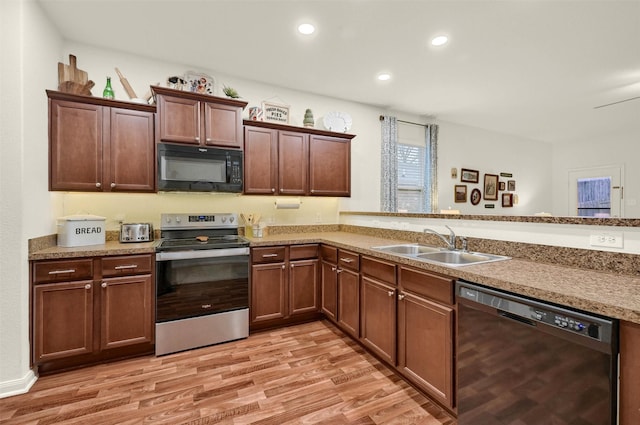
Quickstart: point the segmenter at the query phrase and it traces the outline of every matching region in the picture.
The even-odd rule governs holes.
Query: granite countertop
[[[326,243],[355,252],[434,272],[547,301],[640,324],[640,277],[607,273],[523,260],[515,258],[503,261],[458,267],[440,266],[370,249],[375,246],[403,243],[408,241],[376,237],[362,234],[338,231],[334,232],[300,233],[269,235],[262,238],[249,238],[252,247],[309,243]],[[120,243],[116,241],[109,241],[102,245],[65,248],[54,246],[37,250],[29,254],[29,260],[39,260],[73,258],[93,256],[127,255],[145,253],[154,253],[159,240],[142,243]]]
[[[407,242],[400,240],[393,240],[346,232],[286,234],[269,236],[261,238],[249,238],[252,246],[262,246],[316,242],[329,244],[363,254],[372,256],[470,281],[488,286],[555,303],[640,324],[640,278],[535,262],[515,258],[508,260],[482,264],[453,267],[440,266],[374,250],[370,247]]]

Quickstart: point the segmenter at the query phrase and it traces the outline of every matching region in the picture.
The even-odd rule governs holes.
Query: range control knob
[[[227,219],[227,218],[226,216],[222,216],[221,220],[223,224],[224,223],[225,223]]]
[[[181,219],[178,215],[175,220],[176,220],[176,223],[180,223],[181,221]]]
[[[229,222],[232,223],[236,220],[235,219],[232,215],[230,218],[229,216]]]
[[[171,217],[169,216],[166,217],[166,222],[169,223],[173,222],[172,221]]]

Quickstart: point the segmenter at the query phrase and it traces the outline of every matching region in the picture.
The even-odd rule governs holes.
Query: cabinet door
[[[278,193],[284,195],[306,195],[308,192],[308,156],[309,138],[308,134],[286,131],[280,131],[278,137]]]
[[[309,183],[310,195],[341,196],[350,196],[351,182],[350,171],[351,167],[350,162],[350,140],[338,138],[315,135],[311,135],[309,145]]]
[[[159,129],[158,140],[162,142],[170,142],[194,144],[200,144],[200,102],[196,100],[159,95],[157,96],[158,104],[157,109],[158,115]]]
[[[321,271],[321,310],[331,321],[337,322],[337,269],[336,265],[322,260]]]
[[[403,374],[422,389],[449,407],[453,407],[453,333],[454,309],[408,293],[403,292],[399,295],[398,334],[398,367]]]
[[[270,264],[258,264],[251,267],[252,274],[251,281],[251,322],[258,322],[268,320],[286,318],[288,309],[287,304],[287,291],[286,268],[284,263],[274,263]]]
[[[274,194],[276,191],[277,177],[277,131],[264,128],[246,126],[244,140],[244,193],[249,194]]]
[[[385,284],[368,277],[362,275],[361,282],[362,299],[361,310],[361,339],[362,343],[376,353],[391,365],[395,367],[396,355],[396,291],[394,287]]]
[[[109,186],[104,190],[119,191],[132,191],[153,192],[155,188],[155,177],[154,124],[154,113],[116,108],[111,108],[110,121],[110,134],[108,148],[109,152],[105,159],[109,161],[105,166],[109,171],[104,180],[104,184]]]
[[[640,379],[640,325],[635,323],[620,321],[620,393],[619,398],[620,410],[620,425],[635,424],[640,423],[640,387],[638,383]]]
[[[49,107],[50,118],[49,151],[49,190],[102,191],[102,185],[103,129],[103,106],[56,100],[50,100]]]
[[[360,320],[359,303],[360,299],[359,280],[359,274],[349,270],[343,269],[339,269],[338,280],[338,324],[342,329],[356,338],[359,338],[359,324]]]
[[[152,284],[151,274],[103,279],[101,286],[101,350],[142,343],[153,343],[154,311],[154,304],[153,300],[154,288]]]
[[[302,260],[300,261],[294,261],[290,262],[289,290],[289,303],[291,315],[317,311],[318,309],[318,260]]]
[[[91,280],[34,285],[34,315],[33,320],[35,344],[34,351],[34,363],[91,353],[93,349],[93,284]]]
[[[242,149],[243,142],[242,119],[242,108],[234,106],[218,104],[207,102],[204,105],[205,121],[205,139],[204,143],[208,145],[229,147]]]

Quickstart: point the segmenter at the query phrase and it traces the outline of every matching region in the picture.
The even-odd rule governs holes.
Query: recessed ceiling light
[[[434,37],[431,41],[431,44],[435,46],[441,46],[447,43],[449,37],[442,35]]]
[[[391,79],[391,75],[388,73],[380,73],[379,75],[378,73],[377,79],[381,81],[387,81]]]
[[[315,28],[314,25],[307,23],[303,23],[298,26],[298,30],[301,34],[308,35],[309,35],[315,32]]]

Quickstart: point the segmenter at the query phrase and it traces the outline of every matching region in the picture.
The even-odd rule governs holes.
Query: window
[[[577,183],[578,197],[578,216],[589,217],[609,217],[611,214],[611,177],[602,177],[598,178],[592,178],[578,179]]]
[[[398,175],[397,204],[399,212],[426,212],[425,187],[424,188],[425,176],[425,148],[417,146],[402,144],[398,144]]]

